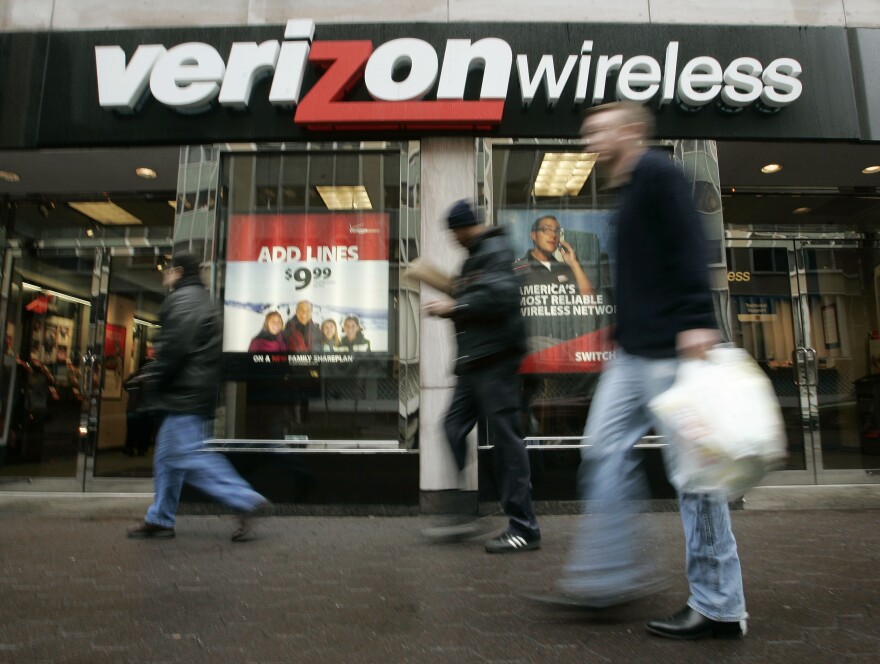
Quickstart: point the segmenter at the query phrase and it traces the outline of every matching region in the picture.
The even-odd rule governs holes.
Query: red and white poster
[[[278,361],[271,354],[295,354],[309,362],[331,361],[332,356],[355,356],[363,352],[388,352],[389,216],[381,213],[346,212],[305,214],[254,214],[232,215],[229,222],[224,304],[224,352],[250,353],[261,361]]]
[[[520,368],[522,374],[593,373],[601,370],[603,363],[614,356],[613,327],[615,311],[611,275],[609,216],[606,211],[551,209],[506,209],[498,215],[518,256],[513,268],[520,281],[520,310],[526,325],[528,352]]]

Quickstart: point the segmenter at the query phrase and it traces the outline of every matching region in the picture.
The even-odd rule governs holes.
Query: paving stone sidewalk
[[[6,506],[0,513],[0,662],[414,662],[578,662],[738,662],[880,662],[880,509],[736,511],[733,518],[744,570],[751,633],[742,641],[671,642],[645,633],[644,620],[677,611],[686,599],[681,528],[675,512],[643,514],[644,524],[658,532],[654,553],[668,564],[671,588],[632,607],[596,617],[576,612],[553,612],[520,597],[521,591],[550,589],[562,566],[578,516],[543,516],[544,547],[539,551],[498,557],[485,554],[480,541],[446,545],[429,544],[419,532],[432,521],[427,517],[270,517],[259,524],[259,540],[240,545],[228,541],[235,520],[222,516],[181,516],[175,540],[137,541],[125,539],[125,529],[141,510],[16,510]],[[505,520],[493,515],[487,523],[501,529]]]

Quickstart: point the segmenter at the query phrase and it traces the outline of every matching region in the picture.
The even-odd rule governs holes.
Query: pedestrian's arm
[[[145,379],[152,383],[160,389],[174,378],[190,353],[197,328],[195,321],[181,306],[172,311],[172,304],[170,296],[164,304],[160,316],[161,330],[155,353],[155,360],[151,362]]]
[[[499,318],[518,308],[520,300],[519,283],[512,269],[512,257],[501,251],[489,257],[483,270],[471,276],[457,296],[448,316],[458,323],[470,320],[490,320]]]

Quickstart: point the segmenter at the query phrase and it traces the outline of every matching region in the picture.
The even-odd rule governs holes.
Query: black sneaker
[[[489,540],[485,544],[485,550],[489,553],[508,553],[539,549],[541,545],[541,540],[539,536],[528,538],[524,536],[509,532],[504,532],[499,537]]]
[[[128,538],[137,539],[160,538],[175,538],[175,528],[164,527],[144,522],[128,529],[127,534]]]

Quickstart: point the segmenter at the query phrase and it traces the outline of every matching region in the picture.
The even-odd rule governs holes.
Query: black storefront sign
[[[792,59],[802,70],[796,77],[801,90],[794,101],[773,113],[762,112],[760,104],[750,104],[731,114],[714,99],[700,108],[682,108],[673,101],[656,110],[659,137],[737,139],[802,139],[857,140],[874,124],[859,123],[849,32],[842,28],[821,28],[607,24],[445,24],[317,25],[312,48],[322,42],[368,40],[374,49],[397,39],[420,40],[432,46],[442,68],[448,40],[501,39],[510,47],[513,57],[501,119],[490,126],[408,126],[404,123],[374,121],[357,126],[319,127],[295,122],[295,109],[273,106],[269,100],[271,76],[255,83],[244,110],[214,105],[198,113],[182,113],[162,104],[147,92],[134,113],[125,114],[100,108],[95,47],[119,46],[128,65],[140,45],[161,45],[168,50],[185,43],[206,43],[227,63],[234,42],[285,41],[285,26],[267,26],[0,34],[0,119],[0,143],[9,148],[96,146],[251,141],[270,142],[359,138],[403,138],[442,134],[473,134],[509,137],[576,137],[584,108],[593,102],[575,103],[578,67],[573,68],[554,105],[548,104],[548,81],[536,87],[531,104],[524,105],[519,59],[526,56],[526,79],[534,77],[543,57],[552,57],[557,81],[573,55],[580,59],[586,42],[591,43],[590,97],[599,56],[621,56],[623,63],[636,56],[649,56],[663,69],[664,85],[696,57],[709,56],[723,69],[739,58],[751,57],[765,67],[781,58]],[[356,77],[342,101],[364,102],[364,110],[372,101],[362,76]],[[324,73],[311,62],[304,70],[301,104]],[[468,75],[463,101],[479,100],[483,73]],[[877,48],[871,31],[857,31],[863,53]],[[408,100],[412,104],[437,101],[437,79],[422,99]],[[615,98],[616,72],[608,74],[604,99]],[[675,68],[667,67],[670,45],[676,44]],[[873,101],[861,93],[863,110]],[[394,80],[410,74],[405,67]]]

